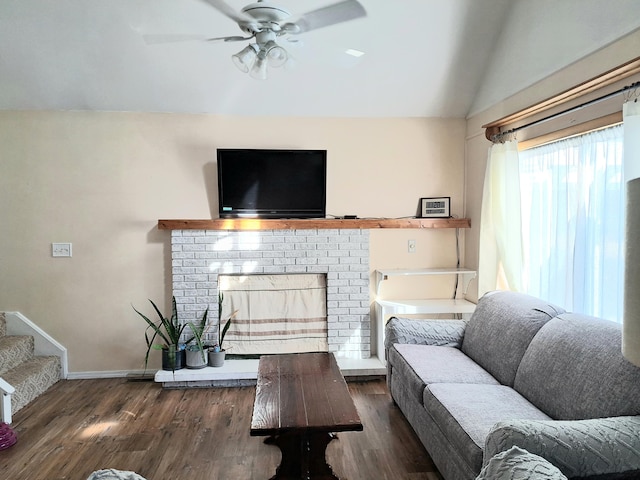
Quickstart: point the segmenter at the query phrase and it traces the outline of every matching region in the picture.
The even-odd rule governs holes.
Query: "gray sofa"
[[[392,396],[446,480],[473,480],[493,456],[516,446],[551,462],[569,478],[611,479],[616,478],[640,478],[640,369],[627,362],[621,355],[621,325],[587,316],[567,313],[563,309],[526,295],[510,292],[493,292],[481,298],[470,320],[416,320],[391,317],[386,327],[387,381]]]

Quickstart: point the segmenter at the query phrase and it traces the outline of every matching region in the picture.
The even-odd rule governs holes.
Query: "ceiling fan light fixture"
[[[232,56],[232,60],[238,69],[247,74],[254,64],[258,52],[256,44],[250,44],[240,51]]]
[[[261,49],[252,68],[251,67],[250,75],[252,78],[260,80],[267,80],[267,69],[268,63],[264,49]]]
[[[272,41],[270,41],[263,47],[266,52],[266,57],[270,66],[276,68],[283,66],[288,60],[288,55],[286,50]]]

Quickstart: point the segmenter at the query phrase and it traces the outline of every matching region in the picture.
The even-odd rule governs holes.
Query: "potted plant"
[[[208,313],[209,309],[207,308],[198,324],[195,324],[189,321],[187,324],[194,335],[186,341],[186,367],[192,369],[197,369],[205,367],[207,364],[207,359],[205,353],[207,347],[203,342],[204,336],[208,328],[207,321]]]
[[[144,319],[147,324],[145,332],[145,339],[147,346],[147,350],[145,356],[145,371],[147,367],[149,355],[151,349],[162,350],[162,369],[174,371],[184,367],[184,345],[180,342],[183,331],[186,326],[179,321],[177,311],[175,297],[172,297],[172,313],[170,318],[165,317],[153,301],[149,300],[153,307],[158,317],[157,321],[153,321],[133,307],[134,311]],[[159,338],[163,343],[154,343]]]
[[[217,344],[210,348],[209,349],[209,365],[215,367],[220,367],[224,364],[226,352],[222,345],[226,334],[231,324],[233,317],[237,314],[238,310],[234,311],[224,324],[223,327],[222,314],[222,309],[224,297],[223,293],[220,291],[218,298],[218,320],[217,324],[218,328],[218,333]]]

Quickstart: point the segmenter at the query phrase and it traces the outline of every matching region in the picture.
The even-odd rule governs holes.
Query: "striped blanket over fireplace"
[[[218,285],[224,296],[222,318],[226,320],[233,311],[238,311],[225,338],[224,347],[229,354],[259,354],[292,353],[328,351],[327,335],[326,274],[256,274],[254,275],[218,275]]]

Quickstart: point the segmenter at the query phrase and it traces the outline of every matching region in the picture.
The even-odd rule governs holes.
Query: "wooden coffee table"
[[[332,353],[302,353],[298,354],[272,355],[260,357],[256,393],[250,432],[251,436],[270,436],[264,443],[272,443],[280,448],[282,455],[281,462],[272,480],[337,479],[325,457],[326,447],[334,437],[333,433],[343,431],[362,431],[363,427],[345,381]]]

